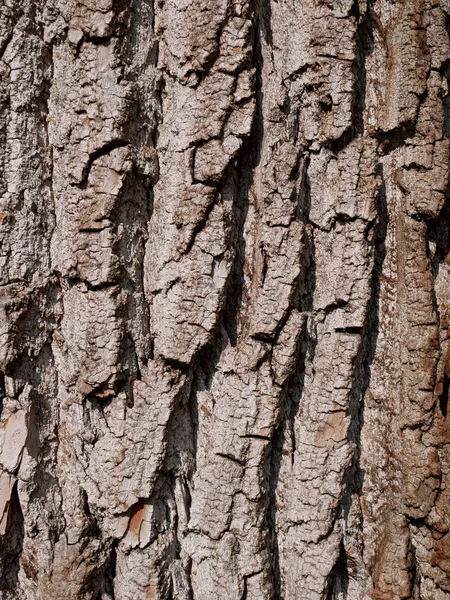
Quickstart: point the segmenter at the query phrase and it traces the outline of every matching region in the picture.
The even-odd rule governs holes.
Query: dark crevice
[[[445,121],[445,134],[447,138],[450,138],[450,60],[447,59],[443,66],[443,75],[447,81],[447,94],[443,97],[443,101]],[[447,35],[450,42],[450,14],[445,13],[445,24]]]
[[[139,363],[139,358],[135,349],[135,345],[133,340],[130,337],[130,341],[134,348],[134,354],[135,372],[135,376],[132,381],[141,381],[142,379],[142,375]]]
[[[9,22],[10,31],[3,41],[2,45],[0,47],[0,60],[2,60],[5,53],[14,36],[15,29],[19,21],[22,17],[24,15],[24,11],[18,5],[18,3],[14,3],[14,9],[8,8],[3,9],[6,11],[10,11],[9,17],[6,12],[6,22],[10,21]]]
[[[212,187],[218,189],[206,208],[201,218],[197,220],[191,232],[190,237],[182,254],[187,255],[192,249],[196,241],[197,237],[205,228],[208,222],[212,212],[215,207],[217,202],[220,195],[220,191],[216,185]],[[204,183],[201,185],[205,185]]]
[[[311,188],[308,170],[310,163],[310,158],[308,154],[305,154],[301,167],[300,174],[300,181],[296,214],[298,219],[306,224],[310,224],[311,196]]]
[[[358,0],[354,0],[352,5],[348,14],[348,16],[352,16],[355,17],[356,21],[359,22],[361,15],[360,9],[359,2]]]
[[[275,333],[271,334],[267,334],[262,332],[258,333],[256,333],[252,335],[250,337],[256,341],[259,341],[267,344],[271,344],[272,345],[276,343],[275,334]]]
[[[349,576],[347,556],[343,542],[341,541],[338,558],[328,577],[328,583],[326,600],[347,600],[347,596],[349,583]]]
[[[366,310],[366,318],[362,328],[355,328],[357,333],[361,333],[361,342],[355,362],[355,367],[349,405],[349,413],[352,419],[349,429],[349,438],[355,441],[357,448],[357,458],[359,462],[361,428],[363,424],[363,401],[365,393],[370,386],[371,366],[375,354],[380,320],[380,289],[383,265],[386,254],[386,248],[385,244],[388,228],[389,219],[387,205],[386,192],[383,178],[376,197],[377,221],[375,227],[373,242],[373,248],[374,258],[371,282],[371,295]]]
[[[367,391],[370,387],[372,362],[375,356],[380,322],[380,290],[383,266],[386,255],[386,240],[388,229],[389,216],[387,206],[386,192],[381,164],[378,171],[382,181],[376,196],[376,203],[377,217],[373,239],[373,265],[371,279],[371,290],[370,299],[367,305],[365,320],[362,329],[356,328],[361,337],[360,344],[354,362],[352,385],[349,396],[348,409],[347,413],[350,419],[347,435],[347,439],[354,444],[354,451],[352,463],[343,476],[343,497],[336,511],[336,515],[343,513],[346,519],[351,507],[354,495],[361,496],[364,479],[364,471],[360,465],[361,449],[361,434],[364,423],[364,398]]]
[[[246,243],[244,235],[244,228],[250,204],[249,197],[252,189],[254,178],[254,172],[260,161],[262,143],[264,132],[262,104],[263,95],[262,88],[262,57],[259,18],[255,18],[254,26],[253,49],[253,66],[255,70],[255,91],[256,107],[250,134],[243,142],[236,165],[233,171],[236,197],[234,219],[235,224],[233,244],[235,255],[234,262],[227,288],[227,293],[222,320],[222,324],[233,347],[237,344],[239,314],[242,305],[244,289],[244,271],[246,248]]]
[[[298,282],[296,306],[300,313],[312,313],[313,309],[314,293],[316,286],[316,252],[315,247],[314,232],[312,228],[306,228],[304,238],[304,246],[302,258],[303,262],[302,268]]]
[[[229,454],[221,453],[216,453],[216,455],[220,457],[235,463],[242,467],[245,467],[246,464],[245,461],[243,461]]]
[[[4,371],[0,370],[0,416],[1,416],[3,408],[3,402],[6,395],[5,375]]]
[[[432,261],[433,274],[436,279],[441,265],[445,262],[446,258],[450,251],[450,182],[445,194],[445,201],[438,215],[435,219],[424,218],[427,226],[427,241],[435,244],[435,250],[434,257],[429,257]]]
[[[263,260],[263,264],[261,276],[261,284],[260,282],[261,287],[263,287],[267,275],[268,267],[267,250],[266,252],[265,248],[261,248],[261,252]]]
[[[426,219],[425,222],[427,226],[426,243],[426,251],[431,264],[432,275],[435,281],[443,264],[448,262],[448,258],[450,250],[450,183],[445,193],[445,200],[441,210],[435,219]],[[438,395],[437,402],[442,416],[446,418],[448,410],[450,383],[450,378],[448,372],[448,349],[447,356],[442,355],[445,348],[441,347],[441,354],[436,377],[436,392]],[[445,328],[446,326],[442,319],[441,312],[435,286],[431,286],[433,308],[439,328]],[[431,245],[434,245],[434,251],[431,250]]]
[[[199,422],[199,416],[198,393],[209,389],[215,370],[214,362],[204,356],[208,354],[208,348],[202,350],[198,357],[199,364],[203,365],[203,368],[200,367],[194,370],[186,411],[186,419],[189,424],[190,432],[189,455],[188,468],[186,472],[186,476],[189,481],[197,469],[198,434]],[[189,490],[187,511],[190,515],[191,499],[191,495],[188,484],[185,489]],[[210,373],[205,371],[210,367]]]
[[[366,92],[367,82],[366,63],[368,56],[372,53],[374,48],[373,27],[372,17],[369,5],[365,15],[361,18],[359,6],[358,2],[354,2],[350,12],[355,18],[357,23],[355,35],[355,57],[352,64],[353,80],[353,91],[351,111],[351,124],[338,138],[330,141],[328,145],[333,153],[337,154],[349,145],[354,139],[364,134],[364,112],[366,104]],[[331,98],[320,103],[321,107],[324,112],[329,112],[332,108],[332,103]]]
[[[14,25],[11,29],[11,31],[4,41],[4,42],[0,47],[0,60],[2,60],[5,53],[9,45],[13,38],[14,34]]]
[[[331,141],[328,145],[331,150],[336,155],[351,143],[355,137],[352,126],[350,127],[344,131],[341,136]]]
[[[445,119],[444,128],[445,136],[450,139],[450,91],[448,91],[443,98],[444,115]],[[444,68],[444,76],[447,81],[447,89],[450,90],[450,61],[447,61]],[[447,15],[446,21],[450,22],[449,16]],[[449,40],[450,38],[450,30],[449,32]]]
[[[97,234],[97,235],[104,231],[106,229],[110,228],[112,224],[104,225],[106,226],[101,226],[99,221],[99,226],[97,227],[80,227],[78,230],[79,233]]]
[[[112,33],[112,34],[104,36],[85,35],[82,41],[98,46],[107,44],[110,40],[114,38],[118,38],[118,34],[116,33]]]
[[[191,371],[190,370],[190,365],[174,358],[168,357],[164,357],[164,361],[166,365],[175,370],[186,374]]]
[[[416,593],[416,598],[418,594],[420,589],[421,572],[419,568],[417,556],[416,548],[410,540],[410,546],[409,550],[410,558],[410,563],[411,575],[410,580],[412,583],[413,589]]]
[[[419,528],[426,527],[426,523],[425,518],[417,518],[409,517],[409,520],[410,524],[417,528]]]
[[[173,472],[169,474],[168,481],[169,487],[165,501],[166,513],[166,522],[173,532],[173,538],[168,549],[166,557],[168,567],[176,561],[181,562],[180,556],[182,551],[180,540],[180,532],[178,508],[175,499],[175,490],[177,479],[187,492],[189,496],[187,499],[190,508],[190,495],[189,490],[185,476]],[[182,573],[175,570],[163,569],[167,574],[162,582],[162,588],[167,590],[167,598],[172,598],[175,600],[179,597],[178,592],[181,591],[184,598],[191,600],[193,596],[190,581],[190,574],[191,564],[188,563],[184,568]]]
[[[359,11],[359,2],[354,2],[357,23],[355,38],[355,59],[353,62],[353,82],[352,117],[352,132],[354,137],[364,134],[364,112],[366,105],[366,95],[367,79],[366,64],[368,56],[373,52],[374,46],[373,26],[369,3],[366,14],[361,18]]]
[[[128,327],[124,347],[123,362],[125,370],[124,378],[128,380],[130,376],[136,379],[141,379],[140,371],[142,367],[151,356],[149,307],[145,297],[144,286],[144,266],[145,246],[148,234],[147,226],[152,216],[152,206],[149,202],[152,193],[150,184],[147,179],[143,179],[135,169],[126,177],[117,206],[117,214],[113,217],[117,228],[120,223],[125,224],[124,235],[119,235],[116,230],[116,241],[114,245],[114,253],[122,258],[117,280],[122,290],[127,292],[126,299],[126,304],[123,308],[123,318],[130,323],[136,323],[137,327]]]
[[[91,512],[86,491],[83,489],[81,489],[81,493],[82,507],[86,517],[87,523],[87,527],[84,535],[91,537],[99,537],[101,534],[101,530],[94,515]]]
[[[88,289],[95,291],[112,287],[111,293],[115,293],[114,285],[120,295],[117,317],[123,325],[123,336],[120,343],[119,371],[117,377],[116,391],[125,392],[128,409],[134,406],[133,383],[142,378],[141,371],[152,356],[153,351],[150,330],[150,311],[144,288],[144,267],[148,227],[153,215],[153,186],[158,178],[158,167],[154,150],[157,125],[160,119],[161,99],[159,85],[152,75],[157,61],[154,34],[154,8],[152,0],[139,0],[131,3],[126,0],[114,0],[114,21],[111,25],[112,34],[102,37],[91,37],[86,40],[94,44],[108,44],[112,38],[121,66],[118,77],[133,82],[134,97],[128,107],[127,119],[117,137],[90,155],[84,177],[86,186],[93,161],[119,148],[129,146],[133,157],[133,166],[123,179],[122,187],[109,216],[112,223],[113,242],[112,251],[121,260],[117,270],[111,277],[112,281],[97,285],[87,284]],[[153,154],[146,154],[151,149]]]
[[[363,328],[360,326],[347,326],[345,327],[337,327],[335,328],[335,332],[345,333],[353,335],[361,334]]]
[[[173,583],[172,578],[170,578],[167,588],[167,594],[166,599],[169,600],[177,600],[177,599],[174,595],[174,587]]]
[[[243,148],[238,154],[238,158],[234,157],[229,159],[228,163],[221,173],[217,180],[209,179],[199,180],[194,177],[197,150],[208,143],[212,140],[222,140],[225,135],[225,129],[229,118],[235,109],[235,106],[230,106],[223,120],[220,136],[206,139],[199,142],[194,142],[193,146],[196,150],[191,154],[190,167],[192,175],[192,185],[200,184],[213,190],[210,201],[200,218],[195,225],[191,233],[185,249],[183,251],[183,255],[188,254],[194,245],[197,237],[204,229],[208,222],[210,215],[230,181],[235,180],[239,155],[245,152]],[[237,83],[237,77],[233,82],[233,93]],[[240,139],[244,141],[252,135],[248,136],[244,136]],[[246,98],[245,102],[250,101]],[[179,227],[183,226],[179,223]]]
[[[298,360],[294,373],[289,382],[285,409],[284,416],[286,420],[286,426],[290,436],[292,449],[291,462],[294,463],[296,448],[295,422],[300,409],[300,402],[303,392],[305,381],[305,370],[306,362],[313,363],[317,341],[317,337],[314,324],[311,317],[311,321],[305,325],[303,337],[301,344]]]
[[[256,0],[255,5],[255,18],[257,22],[255,29],[256,28],[258,35],[262,37],[267,45],[271,48],[273,44],[272,24],[271,3],[264,0]],[[259,40],[259,44],[261,43]]]
[[[108,600],[115,600],[114,581],[116,574],[117,548],[118,544],[118,540],[114,540],[110,549],[108,559],[105,565],[103,573],[101,575],[101,580],[99,592],[96,600],[103,600],[104,598],[108,598]]]
[[[243,300],[244,286],[244,272],[246,241],[244,235],[244,224],[247,217],[249,206],[249,202],[248,197],[252,181],[251,172],[240,167],[237,171],[241,170],[242,176],[241,185],[237,191],[237,199],[235,209],[235,236],[233,241],[235,257],[228,283],[222,321],[223,326],[226,332],[231,345],[236,347],[238,334],[239,315]],[[246,156],[246,151],[242,156]]]
[[[439,406],[442,414],[444,418],[447,417],[449,397],[450,383],[450,377],[444,372],[443,390],[439,397]]]
[[[268,505],[266,518],[272,557],[272,572],[273,600],[282,600],[282,588],[281,573],[279,555],[279,548],[277,528],[277,512],[276,491],[278,487],[278,483],[285,442],[286,428],[281,425],[274,431],[271,444],[271,454],[269,475]]]
[[[325,317],[335,311],[344,308],[348,306],[348,302],[342,299],[340,299],[328,305],[323,309],[323,312]]]
[[[242,595],[240,600],[247,600],[248,593],[247,584],[247,577],[244,577],[243,584],[243,590]]]
[[[61,291],[56,278],[49,278],[41,288],[33,288],[26,299],[26,304],[14,334],[19,351],[15,359],[7,365],[7,374],[14,380],[15,398],[28,385],[30,390],[27,447],[29,452],[36,460],[33,481],[27,483],[27,505],[30,509],[28,513],[27,536],[32,537],[43,534],[53,545],[58,541],[65,528],[65,522],[61,510],[61,488],[54,468],[58,444],[59,406],[52,400],[57,396],[56,383],[54,376],[55,368],[52,347],[52,333],[60,326],[61,314]],[[21,569],[30,580],[36,580],[39,571],[34,555],[28,551],[21,556],[20,563]],[[4,541],[7,545],[19,537],[23,526],[19,500],[16,496],[15,523],[14,532],[5,536]],[[37,507],[46,506],[45,530],[40,533],[34,515]],[[0,579],[3,583],[9,580],[6,576]],[[8,573],[15,573],[12,565]]]
[[[281,398],[280,423],[273,433],[270,456],[268,492],[268,505],[266,517],[271,546],[272,558],[272,566],[273,600],[282,600],[282,590],[277,527],[276,493],[282,462],[288,455],[293,465],[296,449],[295,423],[300,409],[300,404],[305,382],[305,367],[307,361],[312,363],[314,358],[317,339],[314,321],[311,316],[304,324],[303,335],[297,351],[297,360],[291,376],[287,381]],[[291,301],[291,306],[302,313],[312,313],[314,293],[316,284],[316,270],[314,232],[309,220],[311,204],[310,185],[308,172],[309,158],[305,156],[300,175],[300,183],[297,213],[297,218],[305,224],[304,247],[300,274],[296,283],[296,289]],[[290,450],[285,449],[285,445],[289,445]]]
[[[0,537],[0,555],[1,559],[0,566],[0,592],[14,592],[17,585],[24,538],[24,521],[19,499],[17,485],[17,481],[13,487],[10,500],[7,520],[5,534]],[[22,564],[25,573],[27,569],[27,564]]]
[[[374,134],[374,136],[378,141],[380,145],[379,150],[381,154],[387,154],[395,150],[401,146],[404,145],[407,140],[413,138],[415,134],[415,122],[408,121],[389,131],[379,131]]]
[[[242,435],[239,435],[240,438],[247,439],[255,439],[271,441],[271,438],[267,436],[260,435],[254,434],[246,434]]]
[[[181,547],[179,510],[177,499],[180,500],[180,494],[175,493],[178,485],[181,492],[181,499],[187,519],[189,519],[191,503],[190,482],[196,467],[196,452],[198,423],[197,404],[197,392],[202,386],[202,377],[197,373],[193,374],[193,366],[182,365],[186,371],[186,377],[182,386],[175,397],[172,411],[166,427],[165,439],[166,443],[163,462],[157,479],[153,487],[152,496],[144,502],[152,504],[152,535],[148,543],[152,545],[161,534],[170,531],[172,535],[166,540],[164,553],[158,566],[158,585],[162,588],[161,597],[168,598],[176,598],[173,579],[174,573],[171,568],[175,562],[180,562]],[[189,566],[182,579],[189,582]],[[192,597],[191,590],[185,590],[187,599]],[[178,434],[183,430],[183,435]],[[135,506],[138,511],[140,506]]]
[[[253,577],[260,574],[263,571],[259,571],[246,575],[245,575],[243,579],[243,590],[242,595],[240,600],[247,600],[248,596],[248,580]]]
[[[119,284],[118,282],[109,282],[111,281],[102,282],[98,284],[93,284],[89,282],[86,280],[80,280],[80,282],[84,283],[89,291],[99,291],[103,290],[117,287]]]

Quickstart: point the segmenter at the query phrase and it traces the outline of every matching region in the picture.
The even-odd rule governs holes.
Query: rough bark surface
[[[0,474],[0,600],[446,600],[450,598],[450,211],[449,175],[450,157],[450,0],[2,0],[0,7]]]

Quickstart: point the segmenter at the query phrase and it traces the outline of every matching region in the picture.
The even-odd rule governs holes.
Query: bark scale
[[[0,392],[0,599],[5,600],[346,600],[444,600],[450,598],[450,417],[447,413],[450,384],[450,145],[450,0],[46,0],[4,0],[0,8]]]

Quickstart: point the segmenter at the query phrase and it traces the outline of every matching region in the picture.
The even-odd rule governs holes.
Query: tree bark
[[[4,0],[0,8],[0,392],[0,600],[444,600],[450,598],[450,340],[450,96],[450,0]]]

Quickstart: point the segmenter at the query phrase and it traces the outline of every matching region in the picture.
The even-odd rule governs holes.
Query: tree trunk
[[[441,600],[450,599],[450,327],[450,149],[450,0],[3,0],[0,10],[0,257],[1,263],[0,600]]]

